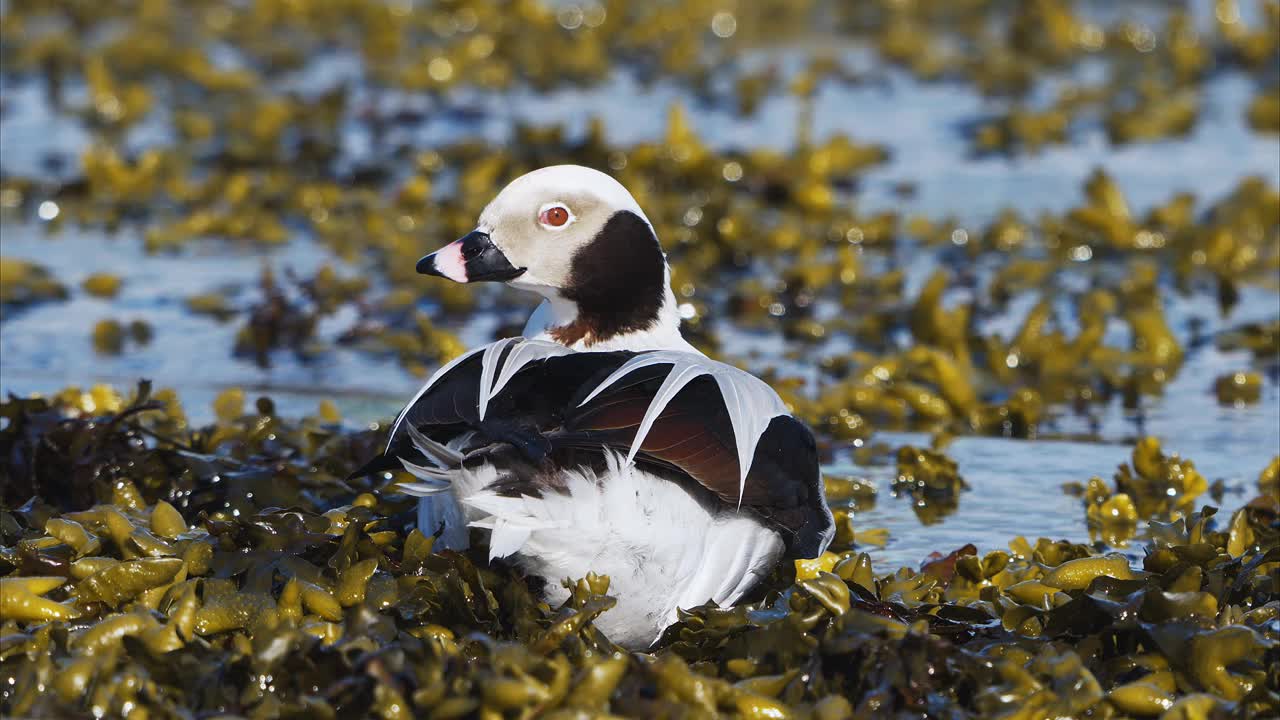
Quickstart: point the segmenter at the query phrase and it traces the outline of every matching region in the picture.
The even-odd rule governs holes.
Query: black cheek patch
[[[571,263],[569,284],[561,293],[576,304],[579,315],[573,324],[582,335],[596,342],[612,336],[649,328],[657,321],[665,293],[665,260],[656,236],[646,222],[630,211],[619,211],[612,216],[591,242],[576,252]]]

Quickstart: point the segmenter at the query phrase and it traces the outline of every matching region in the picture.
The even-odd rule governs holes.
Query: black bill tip
[[[443,277],[443,275],[437,268],[435,262],[435,257],[436,253],[432,253],[425,256],[418,261],[415,267],[417,273],[426,275],[439,276]]]
[[[414,268],[421,274],[443,277],[462,283],[482,281],[508,281],[523,274],[526,269],[514,267],[503,253],[492,241],[488,234],[480,231],[473,231],[462,238],[435,252],[420,259]]]

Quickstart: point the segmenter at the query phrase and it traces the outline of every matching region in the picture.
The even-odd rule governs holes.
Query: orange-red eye
[[[561,206],[552,206],[542,211],[539,218],[540,222],[551,227],[562,227],[569,221],[569,214],[567,209]]]

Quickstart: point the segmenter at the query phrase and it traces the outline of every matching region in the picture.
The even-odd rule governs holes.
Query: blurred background
[[[433,368],[467,348],[518,331],[535,302],[502,288],[461,286],[414,274],[416,259],[473,228],[477,213],[506,182],[537,166],[575,162],[611,172],[635,193],[669,252],[688,336],[703,350],[765,376],[819,435],[832,491],[860,527],[888,527],[876,559],[913,563],[936,547],[999,546],[1016,534],[1093,537],[1123,549],[1127,535],[1089,520],[1079,496],[1103,502],[1090,476],[1109,477],[1143,435],[1193,460],[1207,492],[1228,512],[1250,498],[1256,477],[1280,450],[1280,3],[933,0],[733,2],[306,0],[0,0],[0,391],[63,396],[88,412],[110,408],[143,376],[181,401],[192,424],[212,422],[221,406],[267,394],[277,412],[372,428],[393,415]]]

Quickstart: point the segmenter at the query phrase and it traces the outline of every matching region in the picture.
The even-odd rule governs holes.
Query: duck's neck
[[[680,334],[681,319],[675,297],[669,285],[669,274],[664,265],[664,275],[662,287],[648,301],[633,297],[624,307],[614,303],[593,305],[570,299],[559,292],[544,292],[544,299],[528,320],[523,335],[527,337],[553,341],[578,350],[602,351],[623,350],[677,350],[697,352]]]
[[[670,270],[655,233],[646,219],[630,211],[614,213],[592,240],[574,253],[566,281],[560,287],[526,286],[546,298],[527,324],[525,335],[550,340],[577,350],[642,350],[673,349],[694,351],[680,335],[680,315],[670,283]]]

